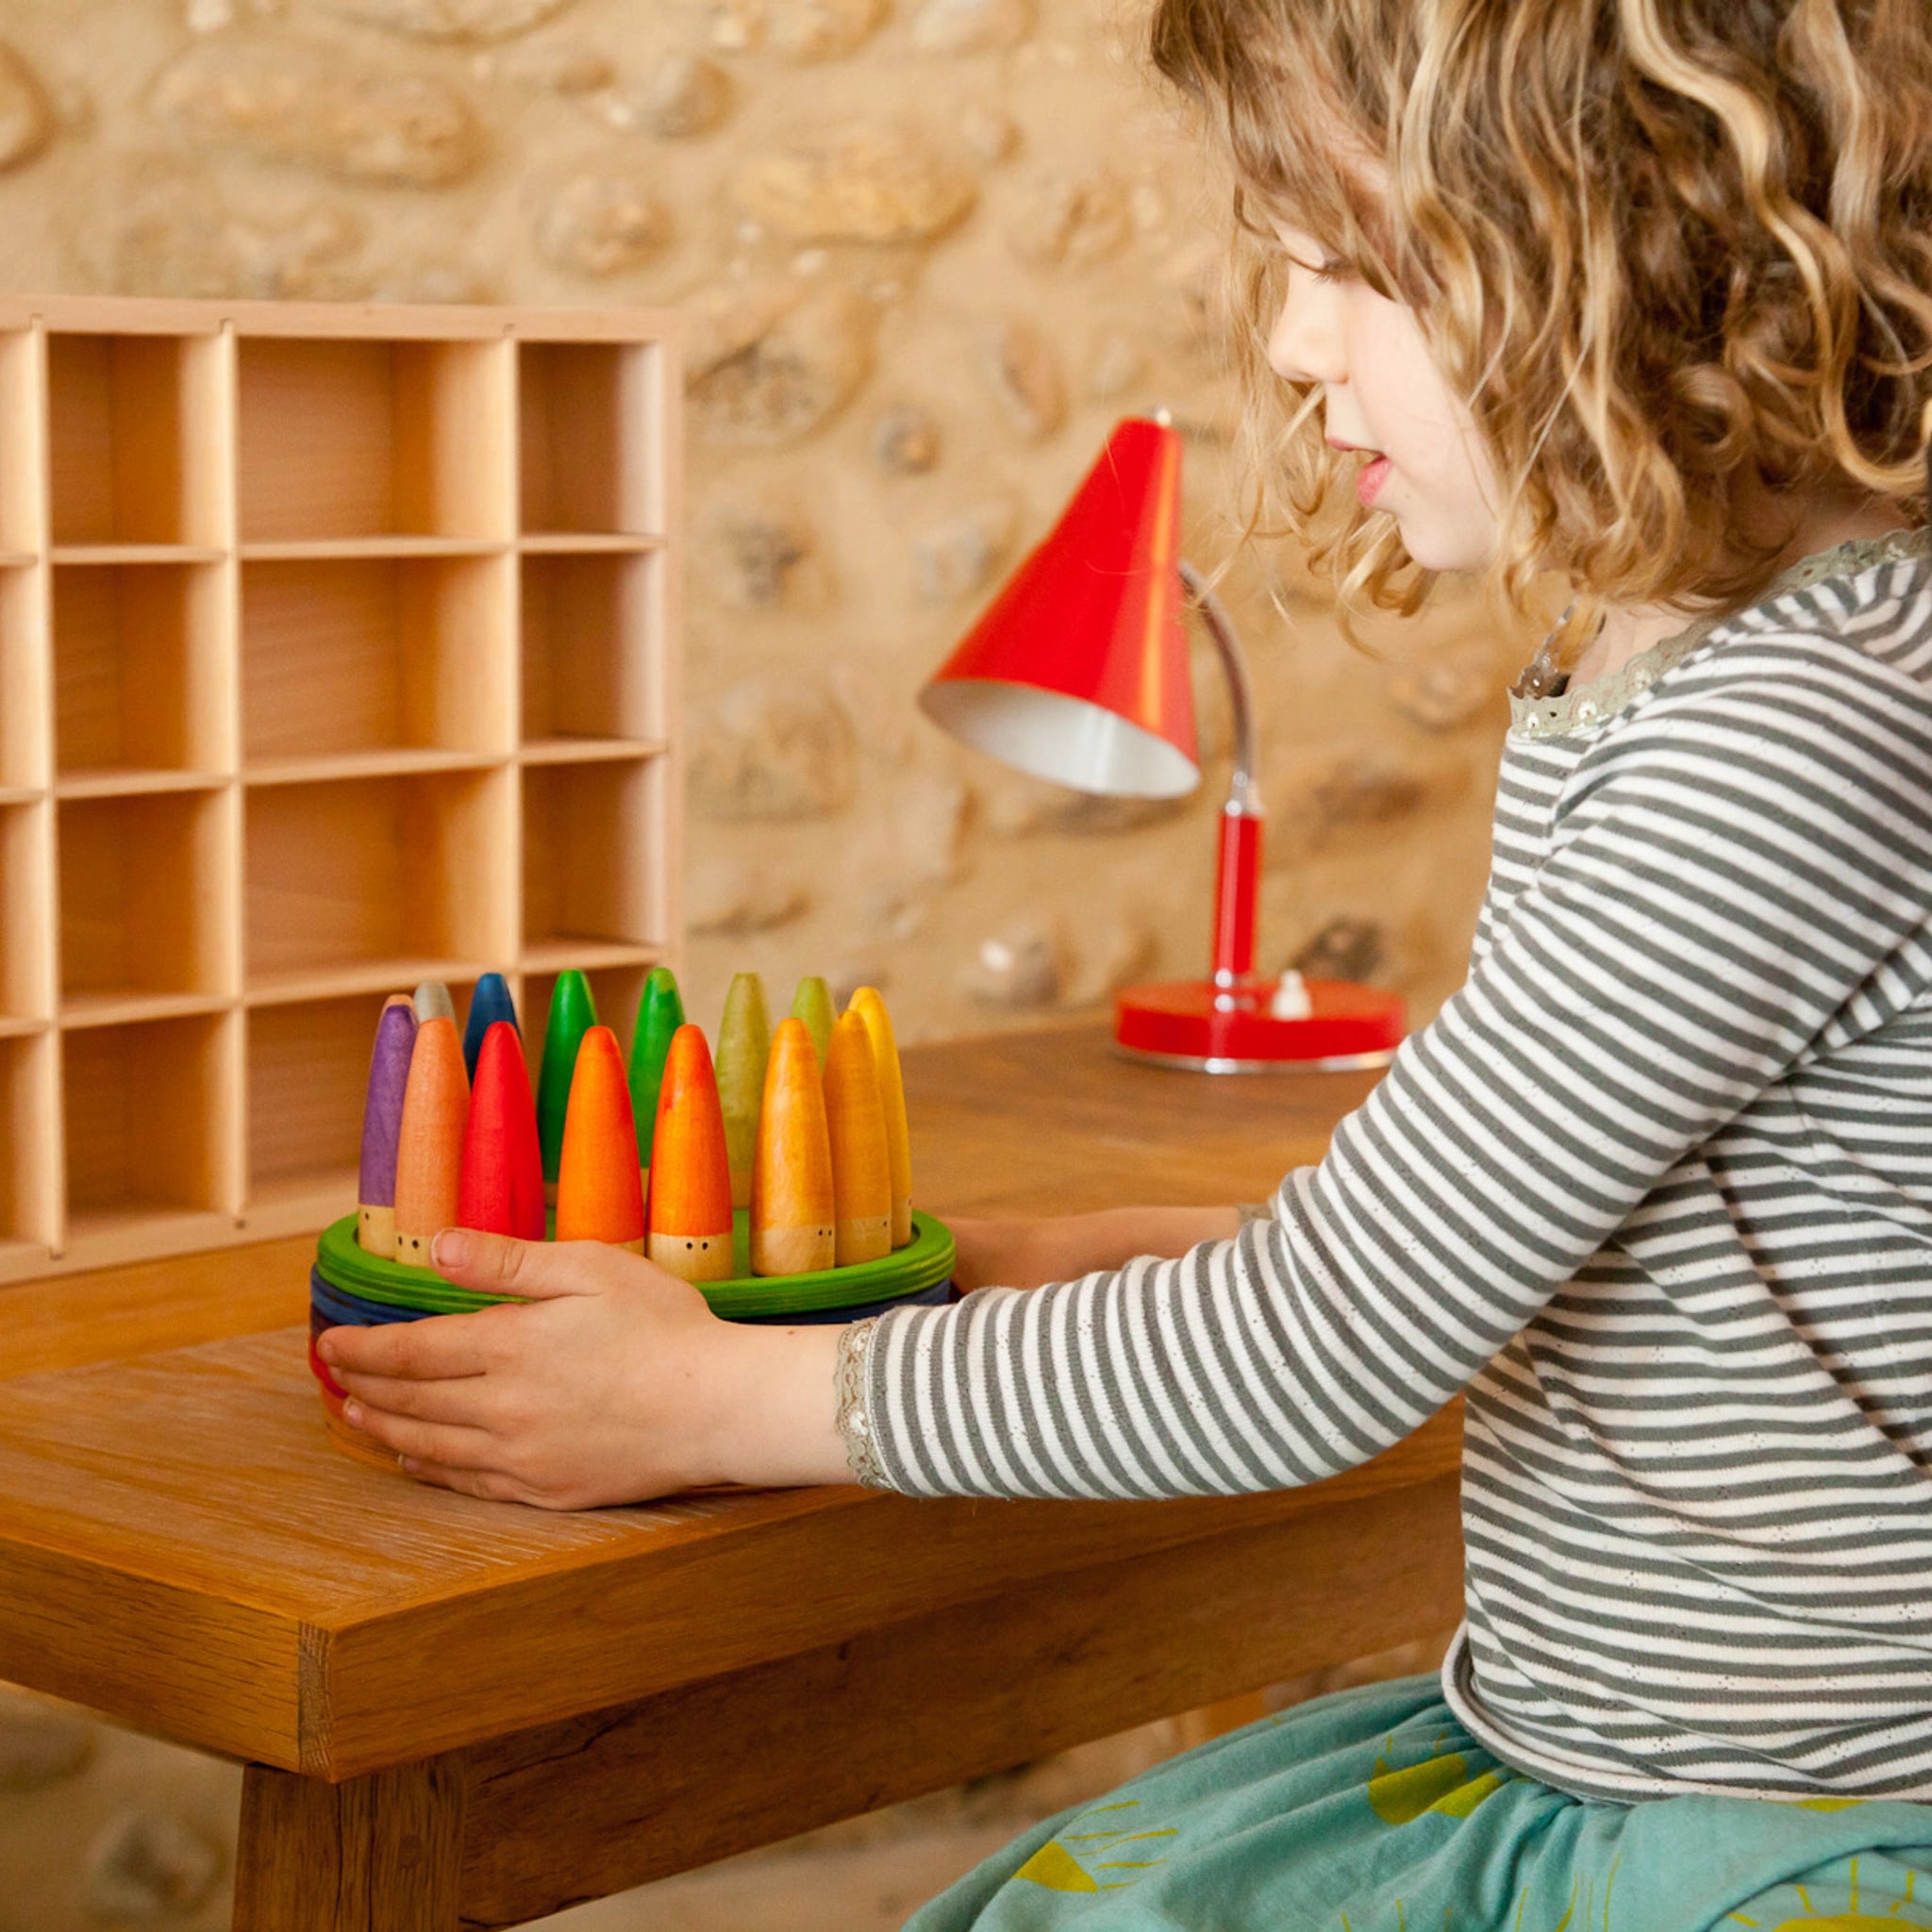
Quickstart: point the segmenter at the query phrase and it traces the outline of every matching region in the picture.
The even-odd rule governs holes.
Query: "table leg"
[[[246,1767],[242,1795],[233,1932],[457,1932],[467,1777],[460,1754],[453,1754],[333,1785],[257,1764]]]
[[[1270,1714],[1265,1693],[1256,1690],[1179,1713],[1173,1721],[1177,1748],[1186,1751],[1257,1721]]]

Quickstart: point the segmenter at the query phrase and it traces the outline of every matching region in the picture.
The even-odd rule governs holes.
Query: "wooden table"
[[[733,1495],[560,1517],[450,1495],[354,1463],[326,1447],[302,1338],[308,1242],[287,1242],[9,1291],[0,1424],[0,1676],[90,1705],[112,1719],[246,1761],[234,1924],[258,1932],[425,1932],[513,1924],[762,1842],[1443,1627],[1459,1603],[1456,1418],[1448,1412],[1369,1467],[1307,1491],[1273,1496],[1139,1505],[924,1503],[845,1489]],[[1132,1199],[1204,1202],[1261,1195],[1287,1167],[1317,1158],[1332,1123],[1367,1090],[1362,1074],[1219,1081],[1120,1063],[1094,1027],[924,1048],[907,1057],[921,1201],[940,1212],[1070,1210]]]

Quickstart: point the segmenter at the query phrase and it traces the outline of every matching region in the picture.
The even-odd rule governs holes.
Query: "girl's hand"
[[[318,1341],[318,1354],[350,1399],[346,1419],[396,1454],[411,1474],[470,1494],[564,1509],[640,1500],[699,1485],[731,1481],[779,1484],[850,1480],[833,1413],[837,1328],[738,1327],[713,1316],[697,1290],[637,1257],[600,1243],[530,1243],[454,1228],[438,1235],[432,1257],[441,1274],[464,1287],[525,1298],[471,1313],[374,1327],[335,1327]]]
[[[962,1291],[996,1285],[1028,1289],[1074,1278],[1098,1270],[1118,1268],[1141,1255],[1179,1256],[1202,1241],[1232,1238],[1239,1230],[1239,1212],[1230,1208],[1122,1208],[1081,1215],[1014,1220],[955,1219],[948,1222],[958,1250],[953,1276]]]

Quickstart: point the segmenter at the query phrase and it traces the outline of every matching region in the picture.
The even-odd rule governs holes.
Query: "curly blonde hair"
[[[1150,38],[1156,66],[1204,109],[1234,170],[1238,354],[1262,506],[1277,504],[1350,603],[1412,610],[1428,590],[1391,519],[1348,507],[1341,457],[1323,442],[1319,394],[1272,376],[1264,357],[1281,257],[1271,222],[1307,231],[1338,261],[1418,312],[1434,357],[1473,410],[1506,492],[1492,584],[1524,611],[1537,575],[1554,569],[1578,588],[1574,641],[1613,603],[1733,604],[1761,587],[1775,549],[1740,541],[1740,490],[1848,490],[1899,500],[1923,515],[1922,416],[1932,402],[1932,8],[1926,0],[1158,0]]]

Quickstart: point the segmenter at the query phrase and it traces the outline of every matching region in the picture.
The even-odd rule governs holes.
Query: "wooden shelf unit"
[[[678,719],[679,387],[675,319],[666,314],[0,298],[0,1282],[316,1228],[351,1208],[368,1051],[384,994],[440,976],[462,1002],[481,972],[506,971],[534,1043],[558,970],[585,966],[603,1017],[626,1040],[644,974],[681,943]]]

